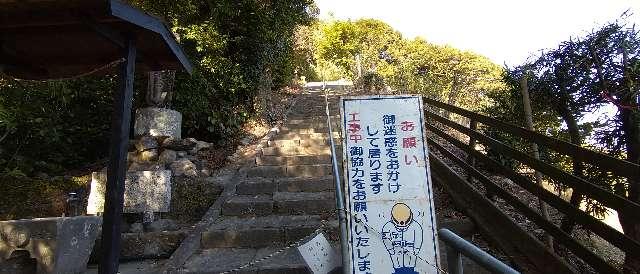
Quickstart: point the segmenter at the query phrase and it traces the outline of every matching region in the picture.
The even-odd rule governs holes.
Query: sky
[[[315,0],[321,11],[321,18],[326,19],[332,15],[338,19],[374,18],[383,20],[408,38],[419,36],[433,43],[450,45],[460,49],[470,50],[488,57],[498,64],[519,65],[541,50],[555,47],[572,36],[583,35],[591,30],[616,19],[628,9],[634,14],[627,20],[640,28],[640,0],[538,0],[532,1],[510,0],[397,0],[390,1],[374,0]]]

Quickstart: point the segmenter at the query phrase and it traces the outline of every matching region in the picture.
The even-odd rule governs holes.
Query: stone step
[[[318,133],[305,133],[291,132],[289,131],[285,132],[281,131],[276,137],[275,139],[278,140],[298,140],[321,139],[328,139],[329,135],[328,132]],[[336,131],[333,132],[333,137],[336,138],[340,138],[340,133]]]
[[[323,139],[290,139],[276,140],[272,140],[268,141],[268,147],[289,147],[293,146],[310,147],[325,147],[330,145],[329,138]]]
[[[260,156],[256,157],[256,165],[261,166],[289,165],[302,165],[325,164],[332,164],[332,159],[331,155],[322,155],[316,156],[312,155],[310,156]],[[337,160],[341,161],[343,155],[336,150],[337,156]]]
[[[326,126],[326,116],[321,116],[323,117],[312,117],[304,119],[288,119],[286,122],[287,125],[293,125],[309,123],[309,122],[314,123],[322,123]],[[336,115],[331,117],[333,124],[338,125],[340,124],[340,115]]]
[[[313,193],[307,192],[277,192],[273,194],[274,206],[274,211],[279,214],[327,214],[331,215],[335,210],[335,192],[317,192]]]
[[[286,215],[272,215],[270,216],[250,217],[246,218],[238,217],[223,217],[217,220],[208,231],[202,233],[201,244],[202,249],[239,247],[244,248],[275,247],[288,245],[312,234],[317,229],[322,227],[323,231],[327,233],[329,238],[333,238],[337,239],[337,229],[338,225],[337,220],[328,221],[323,221],[320,215],[298,215],[294,216]]]
[[[316,177],[332,175],[332,164],[316,164],[314,165],[304,165],[270,166],[259,166],[253,167],[246,169],[246,174],[248,178],[258,177],[269,178],[292,177]]]
[[[221,214],[225,216],[264,216],[272,214],[274,211],[274,203],[273,199],[271,195],[239,195],[232,197],[224,203],[221,210]]]
[[[310,111],[304,110],[300,112],[293,112],[288,115],[287,118],[291,120],[309,120],[314,119],[318,122],[322,122],[326,123],[326,114],[324,110],[320,111]],[[331,110],[332,117],[338,116],[340,115],[340,111],[336,110]]]
[[[280,133],[284,134],[291,133],[305,134],[316,133],[321,133],[326,134],[327,137],[329,133],[329,132],[327,127],[318,128],[308,127],[303,128],[297,127],[299,128],[294,128],[287,126],[282,126],[280,129]],[[335,128],[333,128],[333,132],[339,132],[340,130],[341,129]]]
[[[183,267],[177,273],[192,274],[217,274],[229,271],[233,269],[238,268],[254,261],[276,252],[279,248],[270,247],[257,249],[251,248],[219,248],[202,250],[189,258]],[[254,265],[231,273],[238,274],[302,274],[311,273],[307,268],[306,264],[297,249],[293,248]]]
[[[309,215],[320,214],[332,214],[335,207],[335,197],[333,192],[317,192],[313,193],[297,192],[276,192],[272,195],[238,195],[227,200],[222,208],[222,215],[227,216],[265,216],[273,214]]]
[[[266,147],[261,149],[261,156],[284,156],[305,155],[331,155],[331,150],[329,146],[325,147],[303,147],[299,146],[297,147]],[[336,147],[336,152],[341,151],[339,147]]]
[[[256,178],[253,180],[249,180],[239,183],[236,187],[236,193],[240,195],[249,195],[272,194],[276,192],[315,192],[332,191],[336,188],[333,176],[324,176],[326,177],[308,178],[286,178],[278,179]]]
[[[305,121],[307,122],[293,124],[288,122],[285,126],[292,129],[302,129],[307,128],[324,129],[328,129],[328,125],[327,125],[326,121]],[[337,130],[339,130],[340,126],[340,122],[332,122],[332,129]]]

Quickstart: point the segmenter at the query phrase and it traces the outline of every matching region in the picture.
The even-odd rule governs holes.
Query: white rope
[[[62,81],[73,80],[88,76],[89,76],[96,73],[113,67],[122,63],[126,61],[126,59],[124,58],[120,58],[104,65],[84,73],[64,78],[47,79],[35,80],[22,79],[9,76],[11,78],[18,81],[25,82],[39,82],[58,81]]]

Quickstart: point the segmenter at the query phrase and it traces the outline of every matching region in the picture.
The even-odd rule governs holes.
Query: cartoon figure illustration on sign
[[[404,203],[396,203],[391,210],[391,220],[384,225],[382,229],[382,234],[383,242],[390,256],[394,270],[393,274],[418,274],[415,270],[418,254],[420,253],[423,241],[423,231],[422,227],[413,217],[413,213],[410,207]]]

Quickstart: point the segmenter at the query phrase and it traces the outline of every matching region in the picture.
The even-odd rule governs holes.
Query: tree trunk
[[[254,108],[258,116],[264,118],[267,122],[271,123],[273,119],[270,116],[271,111],[270,110],[271,99],[272,79],[271,68],[266,64],[263,69],[262,73],[260,77],[260,81],[257,87],[258,91],[254,101],[255,103]]]
[[[530,103],[529,93],[526,75],[521,78],[520,85],[521,83],[521,91],[523,98],[523,102],[525,114],[526,121],[528,129],[533,131],[535,130],[533,125],[531,104]],[[545,220],[550,220],[548,211],[547,206],[542,199],[538,198],[539,209],[542,215]],[[545,233],[545,243],[549,250],[553,251],[554,248],[553,243],[553,238],[547,233]],[[533,157],[536,159],[540,159],[540,156],[537,144],[532,142]],[[539,171],[535,171],[535,179],[537,184],[542,187],[542,175]]]
[[[640,101],[638,87],[630,80],[624,82],[625,86],[625,91],[629,93],[621,95],[620,105],[629,107],[619,107],[619,114],[621,119],[627,156],[627,160],[633,163],[640,164],[640,111],[639,106]],[[624,212],[619,212],[619,220],[625,234],[635,240],[640,241],[640,220],[627,216]],[[634,178],[629,178],[627,195],[628,199],[636,203],[640,203],[640,173]],[[626,253],[623,272],[636,274],[640,272],[640,256],[637,254]],[[628,79],[627,49],[623,48],[623,60],[622,58],[624,79]]]
[[[640,112],[627,109],[622,109],[620,113],[623,122],[622,125],[624,132],[625,143],[627,151],[627,160],[633,163],[640,164]],[[631,238],[640,241],[640,220],[629,217],[622,212],[619,212],[619,220],[625,234]],[[640,180],[637,176],[636,178],[627,180],[628,184],[628,188],[627,195],[628,199],[636,203],[640,203]],[[624,273],[640,273],[640,256],[634,256],[628,253],[625,258]]]
[[[566,101],[559,104],[559,113],[566,124],[568,129],[571,143],[580,146],[582,142],[582,137],[581,137],[577,121],[569,109],[568,105]],[[581,177],[583,176],[584,164],[578,159],[572,156],[572,172],[574,176]],[[570,234],[575,226],[575,220],[570,217],[572,216],[565,216],[561,224],[561,229]],[[578,208],[584,196],[578,190],[574,188],[571,195],[570,204]]]

